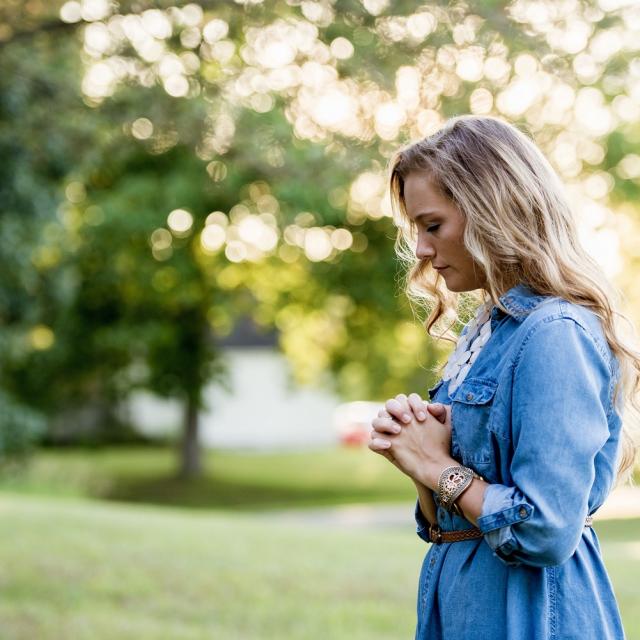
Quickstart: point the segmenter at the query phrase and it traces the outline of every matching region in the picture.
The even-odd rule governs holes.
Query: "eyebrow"
[[[417,220],[421,218],[429,218],[433,216],[437,216],[440,212],[436,210],[431,211],[423,212],[422,212],[418,214],[412,219]]]

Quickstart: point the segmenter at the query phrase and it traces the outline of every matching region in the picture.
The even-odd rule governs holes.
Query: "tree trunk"
[[[185,416],[179,475],[182,478],[192,478],[200,476],[202,472],[201,454],[198,437],[198,428],[199,424],[198,405],[194,397],[188,396],[185,409]]]

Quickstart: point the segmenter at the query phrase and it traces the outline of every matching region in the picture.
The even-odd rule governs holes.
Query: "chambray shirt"
[[[524,285],[517,285],[500,298],[507,315],[495,305],[491,314],[492,335],[461,385],[450,396],[442,380],[428,392],[433,402],[452,405],[452,457],[476,471],[489,483],[478,523],[483,539],[429,546],[420,574],[416,639],[443,640],[621,640],[624,634],[614,592],[603,563],[595,530],[584,526],[586,515],[594,514],[607,497],[615,478],[621,427],[621,405],[612,392],[619,375],[618,363],[608,346],[597,316],[586,308],[558,298],[538,296]],[[472,523],[441,508],[435,495],[438,523],[443,531],[470,528]],[[427,523],[416,503],[417,534],[428,542]]]

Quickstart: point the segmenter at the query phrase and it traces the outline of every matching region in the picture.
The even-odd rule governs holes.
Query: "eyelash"
[[[426,231],[431,232],[433,232],[437,230],[440,226],[440,224],[435,224],[426,227]]]

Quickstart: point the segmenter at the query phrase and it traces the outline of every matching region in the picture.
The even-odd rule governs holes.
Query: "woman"
[[[611,287],[582,247],[558,177],[535,145],[515,128],[495,118],[466,116],[449,120],[440,132],[400,150],[391,165],[391,193],[399,223],[398,253],[412,262],[408,275],[409,296],[432,306],[426,325],[430,334],[455,321],[459,293],[479,291],[482,304],[464,330],[439,382],[428,392],[433,404],[426,404],[416,393],[390,399],[374,421],[369,449],[384,456],[414,480],[418,493],[416,516],[419,537],[432,542],[423,564],[419,582],[417,638],[453,640],[623,639],[619,612],[591,520],[619,475],[631,466],[635,451],[620,419],[625,399],[635,407],[640,380],[640,356],[621,338]]]

